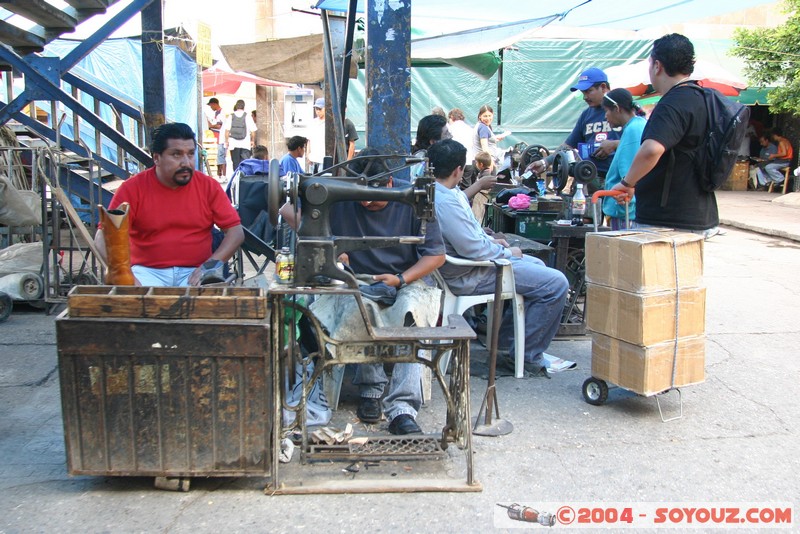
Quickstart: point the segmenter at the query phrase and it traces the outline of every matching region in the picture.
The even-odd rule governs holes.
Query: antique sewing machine
[[[314,287],[330,285],[330,279],[341,280],[354,289],[357,285],[353,275],[337,266],[336,259],[341,252],[391,246],[402,243],[407,244],[421,244],[425,238],[417,236],[375,237],[348,237],[332,235],[330,223],[330,208],[333,203],[343,201],[399,201],[413,206],[416,214],[422,221],[422,233],[424,234],[425,222],[434,219],[434,181],[429,171],[413,184],[401,187],[369,187],[369,183],[381,182],[414,164],[423,163],[425,159],[403,156],[372,155],[358,157],[326,169],[324,175],[307,175],[290,173],[285,181],[278,178],[277,161],[271,163],[267,195],[270,219],[273,225],[278,224],[278,212],[286,197],[300,215],[300,224],[296,231],[294,286],[299,287]]]
[[[469,341],[476,336],[461,316],[452,317],[446,327],[371,324],[375,315],[374,303],[362,300],[355,276],[338,265],[336,260],[342,252],[423,242],[426,222],[434,220],[434,181],[429,169],[412,184],[398,187],[374,187],[401,171],[426,160],[407,156],[371,155],[358,157],[327,169],[316,175],[292,174],[280,179],[278,161],[272,160],[266,194],[270,220],[273,225],[278,224],[279,209],[288,201],[299,221],[294,238],[294,278],[291,284],[273,284],[268,292],[271,314],[271,368],[276,375],[273,420],[273,436],[292,434],[299,436],[300,465],[323,463],[327,466],[333,460],[372,462],[377,476],[380,460],[447,460],[446,447],[453,442],[465,452],[466,481],[456,481],[446,475],[439,479],[397,481],[389,472],[384,482],[355,479],[342,482],[339,468],[333,468],[332,475],[337,482],[327,481],[326,491],[360,492],[408,490],[418,490],[429,486],[433,480],[447,491],[480,491],[481,485],[473,477],[471,444],[469,386]],[[446,413],[440,432],[419,435],[391,436],[373,428],[367,438],[336,445],[313,444],[309,435],[306,404],[312,389],[320,376],[327,398],[337,398],[345,364],[366,364],[419,363],[431,372],[423,374],[423,397],[429,398],[431,375],[441,387]],[[396,201],[410,205],[422,222],[422,236],[335,236],[331,228],[331,205],[342,201]],[[302,301],[311,298],[342,298],[342,305],[354,298],[357,306],[344,313],[360,314],[365,326],[360,333],[335,338]],[[319,490],[294,461],[288,466],[276,460],[280,447],[276,444],[267,493],[313,493]],[[302,315],[306,324],[306,339],[313,336],[315,348],[298,349],[292,338]],[[293,405],[286,401],[293,376],[303,384],[301,398]],[[439,361],[452,352],[452,370],[447,378],[439,369]],[[283,415],[291,411],[293,420],[289,425],[282,424]],[[287,320],[296,324],[287,328]],[[313,371],[306,372],[313,361]]]

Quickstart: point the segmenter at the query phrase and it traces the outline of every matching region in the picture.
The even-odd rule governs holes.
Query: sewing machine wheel
[[[552,179],[552,186],[556,191],[558,193],[562,192],[567,182],[569,175],[569,167],[570,163],[565,158],[564,152],[557,152],[552,165],[552,171],[548,174]]]
[[[279,212],[286,195],[283,185],[280,179],[280,167],[278,159],[271,159],[269,167],[268,182],[266,191],[268,211],[270,223],[274,226],[278,225]]]
[[[529,145],[521,153],[519,165],[520,172],[524,171],[531,163],[542,159],[548,156],[550,153],[547,148],[541,145]]]
[[[577,161],[574,165],[573,175],[578,183],[586,184],[591,182],[596,178],[597,174],[596,167],[593,162],[587,160]]]

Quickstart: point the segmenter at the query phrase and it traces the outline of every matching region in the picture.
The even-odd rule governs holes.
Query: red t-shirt
[[[197,267],[211,256],[212,237],[211,231],[214,224],[224,230],[240,224],[240,219],[218,182],[206,175],[196,171],[187,185],[172,190],[159,182],[153,167],[126,180],[115,193],[109,207],[113,209],[123,202],[129,202],[129,232],[132,264],[154,268],[183,267]]]

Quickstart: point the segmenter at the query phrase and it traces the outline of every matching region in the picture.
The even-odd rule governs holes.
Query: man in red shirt
[[[151,149],[155,165],[125,181],[116,192],[108,208],[113,209],[126,201],[130,206],[128,212],[132,271],[139,285],[150,286],[174,286],[199,285],[203,271],[202,265],[210,261],[206,269],[215,267],[228,260],[242,243],[244,235],[239,216],[217,181],[195,169],[196,136],[188,125],[180,123],[163,124],[154,130]],[[212,230],[215,225],[223,231],[224,239],[212,253]],[[101,252],[105,253],[104,240],[100,229],[96,235],[95,240]]]

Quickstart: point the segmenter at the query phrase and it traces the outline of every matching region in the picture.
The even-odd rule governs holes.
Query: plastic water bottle
[[[572,201],[572,207],[573,217],[578,219],[581,223],[586,211],[586,198],[583,192],[583,184],[577,184],[577,188]]]

